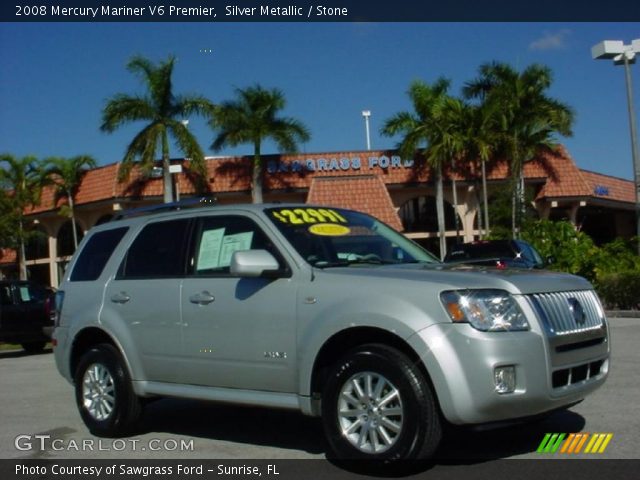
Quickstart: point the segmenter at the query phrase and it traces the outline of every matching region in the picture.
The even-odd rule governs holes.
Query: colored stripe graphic
[[[585,453],[603,453],[605,450],[613,435],[614,434],[608,433],[602,433],[600,434],[594,434],[592,438],[589,442],[585,450]]]
[[[538,448],[536,453],[555,453],[561,444],[566,434],[562,433],[547,433]]]
[[[606,449],[613,436],[613,433],[597,433],[593,434],[587,433],[572,433],[568,434],[562,433],[547,433],[535,452],[540,453],[546,453],[577,454],[581,453],[592,454],[602,454]]]

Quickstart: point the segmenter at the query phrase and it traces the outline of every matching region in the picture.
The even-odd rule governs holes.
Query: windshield
[[[289,208],[266,208],[267,215],[302,257],[312,265],[321,268],[359,264],[438,263],[437,259],[427,251],[378,220],[365,214],[342,209],[305,207]]]

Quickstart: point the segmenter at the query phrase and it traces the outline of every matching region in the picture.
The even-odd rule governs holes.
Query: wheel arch
[[[124,361],[126,368],[131,372],[126,356],[117,341],[108,333],[104,330],[95,326],[91,326],[83,329],[76,334],[73,341],[69,362],[71,378],[73,378],[83,355],[93,347],[99,344],[109,344],[118,350]]]
[[[332,336],[323,344],[315,358],[312,371],[310,389],[312,399],[319,400],[331,366],[348,352],[360,346],[368,344],[382,344],[396,349],[408,357],[419,369],[428,383],[436,401],[437,408],[440,409],[439,400],[430,375],[423,361],[415,350],[399,336],[387,330],[375,327],[363,326],[358,326],[339,331]],[[313,408],[315,414],[319,413],[320,409],[319,402],[315,401]]]

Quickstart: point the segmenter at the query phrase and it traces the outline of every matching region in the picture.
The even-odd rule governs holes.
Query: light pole
[[[366,137],[367,150],[371,150],[370,136],[369,123],[369,117],[371,116],[371,112],[368,110],[363,110],[362,113],[362,117],[363,115],[365,121]]]
[[[638,253],[640,256],[640,160],[639,156],[632,88],[630,64],[635,63],[636,54],[640,52],[640,39],[634,39],[630,45],[626,45],[621,41],[604,41],[592,47],[592,57],[595,59],[613,59],[615,65],[624,65],[625,69],[626,88],[631,139],[633,165],[634,167],[635,199],[636,227],[636,233],[638,244]]]

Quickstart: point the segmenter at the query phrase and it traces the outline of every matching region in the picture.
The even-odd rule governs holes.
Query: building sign
[[[594,194],[598,196],[609,196],[610,194],[609,187],[601,185],[596,185],[594,189]]]
[[[366,158],[356,157],[330,157],[324,158],[302,159],[284,162],[280,162],[273,160],[268,162],[267,167],[267,171],[271,174],[278,173],[301,172],[336,171],[351,171],[399,169],[413,168],[414,163],[413,159],[403,159],[399,156],[395,155],[389,156],[384,155],[380,156],[371,156]]]

